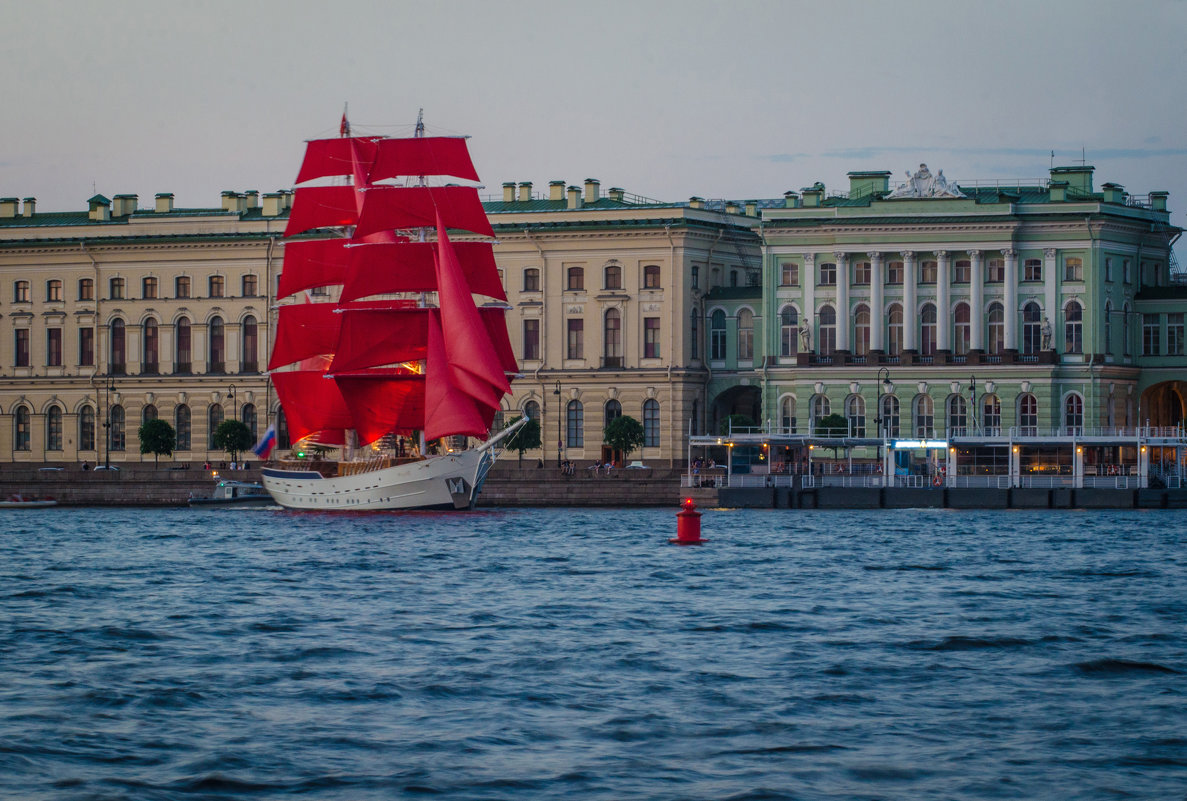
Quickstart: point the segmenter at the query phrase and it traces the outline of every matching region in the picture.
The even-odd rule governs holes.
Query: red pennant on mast
[[[350,126],[347,115],[347,109],[344,104],[344,111],[341,119],[340,128],[340,136],[345,137],[350,136]]]

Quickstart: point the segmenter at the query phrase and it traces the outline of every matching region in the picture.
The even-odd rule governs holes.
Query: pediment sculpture
[[[966,198],[955,182],[949,182],[944,176],[941,168],[934,176],[925,164],[920,164],[919,170],[914,173],[907,171],[907,182],[898,187],[888,195],[885,199],[910,198]]]

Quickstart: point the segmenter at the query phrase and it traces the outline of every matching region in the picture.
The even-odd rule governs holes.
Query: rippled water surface
[[[704,547],[671,547],[676,510],[504,510],[466,514],[302,515],[274,511],[52,510],[5,512],[0,535],[0,797],[40,799],[440,798],[445,799],[1183,799],[1187,794],[1187,514],[1179,512],[708,511]]]

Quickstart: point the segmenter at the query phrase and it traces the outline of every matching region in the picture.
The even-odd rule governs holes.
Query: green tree
[[[141,454],[153,453],[154,457],[154,466],[159,465],[159,456],[164,455],[168,456],[172,454],[176,443],[176,434],[172,425],[165,420],[157,418],[145,421],[140,427],[138,433]]]
[[[634,418],[626,415],[622,415],[615,418],[605,427],[603,441],[617,451],[623,454],[624,459],[634,450],[641,446],[644,441],[644,430],[642,424]]]
[[[832,413],[826,416],[817,419],[815,425],[815,435],[823,437],[839,438],[848,436],[849,431],[847,419],[843,415],[836,413]],[[835,460],[837,458],[839,446],[834,444],[831,446]]]
[[[734,430],[756,427],[755,421],[747,415],[739,414],[730,414],[721,421],[719,429],[719,434],[726,435],[730,434],[731,426]]]
[[[227,451],[230,456],[231,461],[237,461],[240,453],[251,448],[254,444],[253,437],[250,430],[246,424],[238,420],[224,420],[217,428],[214,435],[213,442],[216,447]]]
[[[517,452],[519,463],[522,464],[522,456],[525,451],[541,447],[541,431],[539,421],[530,419],[508,438],[506,447]],[[519,421],[520,417],[516,417],[509,423],[512,425]]]

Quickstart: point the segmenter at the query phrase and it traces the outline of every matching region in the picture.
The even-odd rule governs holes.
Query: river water
[[[1187,513],[1173,511],[707,511],[703,547],[668,546],[676,524],[673,510],[514,509],[458,514],[317,515],[265,510],[50,509],[6,513],[0,545],[0,798],[45,799],[439,798],[444,799],[1184,799],[1187,785]]]

